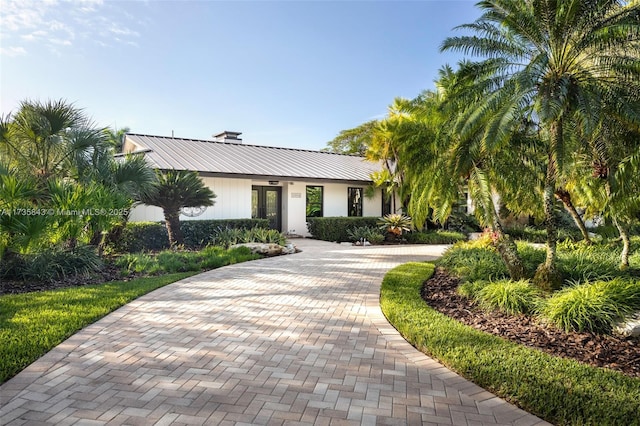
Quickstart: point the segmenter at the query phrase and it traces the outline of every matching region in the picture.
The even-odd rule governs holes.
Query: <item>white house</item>
[[[268,218],[272,228],[285,232],[308,236],[306,222],[308,216],[380,216],[390,212],[391,203],[384,200],[382,189],[377,189],[367,197],[364,190],[372,184],[370,174],[381,169],[381,165],[367,160],[363,157],[316,151],[244,144],[238,136],[242,133],[227,131],[214,136],[214,140],[199,140],[138,134],[126,134],[123,147],[123,153],[143,153],[152,167],[164,170],[193,170],[198,172],[206,185],[210,187],[217,196],[214,206],[204,209],[185,209],[180,219],[217,219]],[[130,216],[130,221],[163,221],[163,213],[159,207],[142,205],[134,208]]]

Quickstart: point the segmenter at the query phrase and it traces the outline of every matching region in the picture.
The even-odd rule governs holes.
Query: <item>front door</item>
[[[268,219],[270,228],[281,231],[281,188],[272,186],[252,186],[252,218],[257,218]]]

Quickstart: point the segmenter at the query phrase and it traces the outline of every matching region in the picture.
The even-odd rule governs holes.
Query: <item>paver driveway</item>
[[[378,306],[380,283],[386,271],[401,263],[439,255],[442,247],[416,246],[353,247],[311,240],[295,240],[302,253],[234,265],[194,276],[147,294],[79,332],[0,387],[2,424],[120,424],[332,424],[538,424],[543,422],[470,383],[414,349],[386,322]]]

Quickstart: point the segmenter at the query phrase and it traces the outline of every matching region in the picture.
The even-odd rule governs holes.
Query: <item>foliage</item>
[[[144,193],[148,187],[152,172],[142,157],[127,156],[116,161],[106,135],[109,131],[97,127],[84,114],[82,110],[63,100],[42,102],[26,100],[20,103],[17,113],[0,118],[0,195],[0,257],[14,253],[33,254],[54,246],[73,249],[78,244],[102,245],[103,235],[123,223],[136,193]]]
[[[372,244],[379,244],[383,242],[385,238],[383,234],[376,228],[366,226],[362,226],[347,230],[347,234],[351,242],[356,242],[367,241]]]
[[[101,270],[103,264],[94,247],[86,246],[78,246],[72,249],[66,249],[55,247],[43,249],[36,253],[24,254],[15,254],[2,262],[0,269],[0,278],[23,281],[50,282],[79,275],[87,275]]]
[[[327,147],[322,150],[325,151],[342,154],[350,154],[364,156],[371,142],[377,124],[377,120],[372,120],[352,129],[343,130],[331,141],[327,142]]]
[[[473,247],[467,248],[469,244],[477,244],[477,240],[467,243],[459,243],[447,250],[438,262],[439,266],[446,268],[451,273],[465,281],[489,280],[493,279],[496,280],[508,277],[507,271],[499,256],[495,250],[487,247]]]
[[[451,231],[437,230],[425,230],[421,231],[416,231],[405,234],[407,242],[415,244],[453,244],[461,241],[465,241],[466,237],[463,233]]]
[[[474,295],[475,299],[483,309],[490,310],[497,310],[511,315],[533,313],[541,302],[541,293],[539,289],[526,280],[513,281],[511,280],[500,280],[483,286]]]
[[[413,225],[412,220],[409,216],[393,213],[395,214],[388,214],[379,219],[378,224],[380,229],[381,229],[396,236],[401,236],[403,233],[412,231]]]
[[[572,286],[559,291],[546,300],[540,311],[542,317],[554,325],[567,331],[586,331],[602,333],[609,333],[617,321],[632,313],[640,310],[640,282],[619,278],[608,281],[596,281]]]
[[[156,179],[151,190],[147,192],[139,194],[138,201],[148,205],[157,206],[163,209],[170,247],[185,243],[179,220],[180,210],[185,207],[213,206],[216,196],[211,189],[207,187],[199,176],[197,172],[184,170],[172,170],[164,171],[156,170]]]
[[[228,250],[221,247],[210,246],[198,251],[182,251],[168,250],[162,251],[154,255],[144,253],[128,254],[118,257],[115,261],[115,265],[122,269],[123,272],[128,273],[132,272],[150,274],[161,274],[181,272],[194,272],[213,269],[223,266],[260,258],[259,255],[252,254],[248,248],[244,247],[240,247]]]
[[[310,234],[315,238],[320,240],[336,242],[345,242],[349,240],[348,235],[348,230],[358,227],[377,227],[378,218],[374,217],[307,217],[307,227]]]
[[[468,234],[472,232],[478,232],[482,230],[475,216],[453,210],[446,221],[446,230],[453,231]]]
[[[505,229],[505,230],[512,238],[526,241],[534,243],[545,243],[546,239],[546,230],[531,226],[525,226],[523,227],[513,227]],[[579,230],[574,227],[567,228],[563,227],[558,230],[558,239],[561,241],[565,240],[580,241],[582,237]]]
[[[153,290],[191,275],[191,273],[184,273],[156,277],[135,279],[135,280],[61,289],[49,291],[0,296],[0,383],[4,382],[63,341],[74,333],[134,299]]]
[[[552,356],[538,350],[528,348],[466,326],[437,312],[426,304],[420,296],[420,289],[424,280],[432,275],[434,269],[432,264],[409,263],[389,271],[383,281],[381,291],[381,307],[384,314],[396,329],[414,346],[483,388],[554,424],[598,424],[639,425],[640,399],[640,381],[610,370],[593,367],[572,360]]]
[[[157,251],[169,248],[166,226],[162,223],[152,222],[127,223],[120,236],[117,240],[109,241],[109,250],[118,253],[132,253],[144,251]],[[263,228],[268,227],[268,219],[223,219],[221,220],[191,220],[182,222],[181,226],[184,236],[184,247],[191,249],[195,249],[219,243],[219,229],[249,229],[258,227]]]

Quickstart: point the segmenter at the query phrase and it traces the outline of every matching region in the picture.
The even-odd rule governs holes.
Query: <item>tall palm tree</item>
[[[603,0],[487,0],[477,3],[484,13],[476,22],[459,27],[475,34],[448,38],[443,42],[442,50],[454,50],[488,58],[474,63],[477,69],[476,84],[493,90],[481,106],[467,116],[467,123],[472,127],[476,120],[487,120],[484,137],[488,143],[504,143],[516,124],[517,111],[531,109],[531,114],[549,134],[545,149],[546,167],[543,199],[547,236],[547,254],[545,262],[537,269],[535,281],[545,286],[557,287],[562,283],[562,278],[556,264],[556,250],[557,230],[554,214],[554,207],[557,177],[563,167],[566,154],[565,137],[565,123],[574,118],[587,128],[594,128],[600,101],[605,94],[615,93],[617,97],[632,100],[640,95],[639,61],[640,5],[623,1]],[[622,114],[638,117],[638,111],[623,110]]]
[[[153,188],[148,192],[139,194],[139,201],[145,204],[159,207],[163,209],[171,248],[183,244],[183,236],[180,227],[179,217],[181,208],[186,207],[213,206],[216,195],[206,186],[195,171],[171,170],[164,172],[156,169],[156,181]]]

